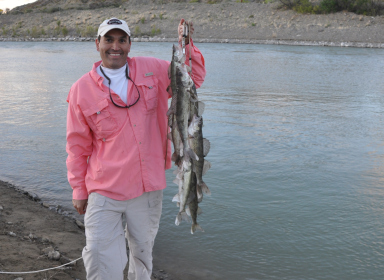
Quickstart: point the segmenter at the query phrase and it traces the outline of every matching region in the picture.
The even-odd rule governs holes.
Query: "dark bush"
[[[330,13],[334,13],[339,11],[339,6],[337,2],[337,0],[324,0],[320,2],[319,7],[320,11],[327,14]]]

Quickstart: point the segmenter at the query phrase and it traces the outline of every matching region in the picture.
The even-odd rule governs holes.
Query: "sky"
[[[0,9],[5,10],[7,8],[11,9],[18,6],[24,5],[30,3],[38,1],[36,0],[0,0]]]

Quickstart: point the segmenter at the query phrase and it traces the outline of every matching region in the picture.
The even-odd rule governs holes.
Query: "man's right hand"
[[[74,199],[72,200],[73,204],[74,208],[75,208],[80,215],[81,215],[85,214],[87,206],[87,203],[88,199],[82,200],[76,200]]]

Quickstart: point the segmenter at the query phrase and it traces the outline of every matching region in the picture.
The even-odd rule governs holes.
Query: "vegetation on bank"
[[[53,28],[51,24],[51,26],[41,27],[43,26],[31,26],[26,29],[22,27],[26,27],[24,21],[20,21],[15,24],[8,26],[4,24],[0,30],[0,36],[5,37],[23,37],[40,38],[63,37],[71,36],[76,37],[96,37],[97,31],[98,26],[94,26],[89,24],[84,25],[80,25],[76,24],[75,28],[70,28],[62,24],[60,20],[58,20]],[[145,32],[141,31],[140,25],[136,25],[133,31],[133,36],[137,37],[144,36],[154,36],[159,35],[162,33],[161,29],[156,26],[157,25],[152,23],[150,31]]]
[[[279,0],[282,5],[287,8],[294,10],[299,13],[320,14],[326,14],[339,12],[346,11],[369,16],[375,16],[384,14],[384,0],[322,0],[319,2],[312,2],[309,0]]]

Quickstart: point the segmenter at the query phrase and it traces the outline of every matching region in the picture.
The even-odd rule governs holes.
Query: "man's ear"
[[[99,51],[99,43],[100,43],[97,38],[95,41],[96,46],[96,50]]]

